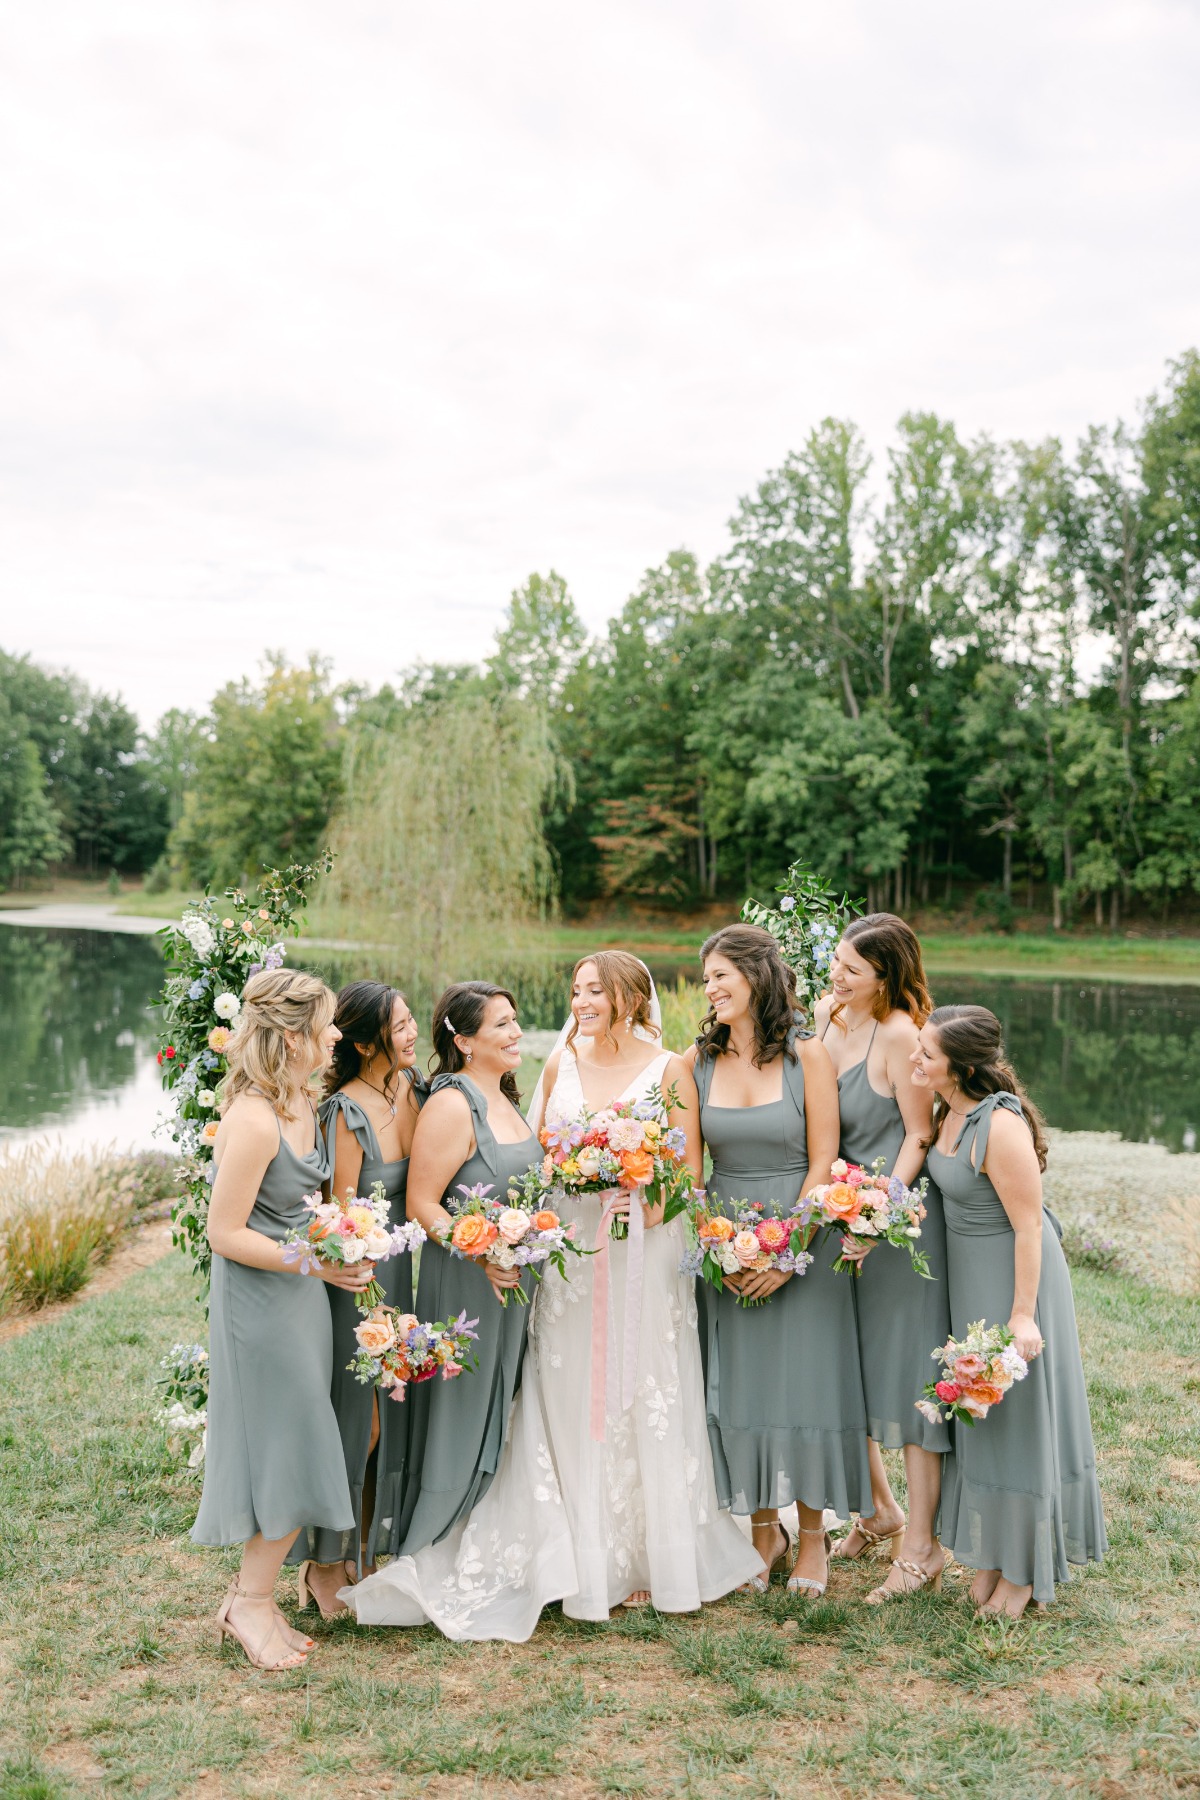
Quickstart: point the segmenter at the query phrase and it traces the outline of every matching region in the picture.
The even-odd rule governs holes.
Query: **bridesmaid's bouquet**
[[[698,1243],[681,1261],[681,1274],[700,1276],[722,1291],[726,1276],[772,1270],[803,1276],[813,1259],[805,1246],[810,1232],[802,1203],[787,1215],[765,1214],[764,1202],[735,1202],[733,1216],[709,1211],[704,1190],[693,1190],[689,1215]],[[738,1294],[738,1303],[745,1307],[766,1304],[770,1296],[749,1298]]]
[[[479,1320],[469,1320],[464,1312],[451,1322],[422,1323],[416,1316],[385,1305],[376,1305],[354,1331],[360,1349],[348,1368],[358,1380],[387,1393],[392,1400],[404,1401],[408,1384],[428,1381],[440,1372],[445,1381],[477,1367],[471,1344],[479,1335],[473,1328]]]
[[[444,1245],[459,1258],[488,1263],[505,1270],[529,1268],[540,1281],[540,1265],[550,1262],[565,1279],[565,1253],[583,1254],[572,1238],[572,1227],[563,1225],[557,1211],[536,1204],[537,1196],[526,1192],[531,1185],[528,1178],[510,1183],[507,1205],[492,1195],[491,1183],[457,1187],[461,1199],[449,1195],[444,1202],[454,1221]],[[529,1299],[520,1286],[498,1291],[501,1302],[506,1307],[511,1296],[526,1305]]]
[[[968,1426],[985,1417],[992,1406],[997,1405],[1014,1382],[1022,1381],[1029,1371],[1026,1359],[1016,1350],[1013,1335],[1007,1326],[985,1327],[981,1320],[970,1325],[963,1341],[951,1339],[930,1353],[942,1366],[942,1378],[925,1385],[924,1397],[913,1404],[931,1423],[938,1424],[954,1419]]]
[[[312,1215],[306,1230],[291,1232],[283,1244],[283,1261],[287,1266],[297,1265],[299,1274],[308,1274],[322,1261],[348,1267],[366,1261],[377,1263],[399,1254],[410,1253],[425,1241],[425,1231],[414,1221],[390,1225],[390,1206],[382,1183],[375,1183],[368,1198],[347,1194],[346,1199],[325,1201],[319,1193],[305,1198],[304,1205]],[[373,1279],[355,1298],[358,1309],[365,1312],[379,1305],[385,1297],[381,1285]]]
[[[839,1159],[831,1165],[832,1183],[810,1189],[804,1204],[814,1225],[841,1232],[841,1253],[833,1265],[836,1271],[852,1270],[856,1276],[860,1274],[864,1257],[875,1245],[885,1243],[907,1250],[918,1275],[932,1279],[926,1256],[915,1247],[926,1212],[924,1197],[927,1185],[925,1177],[913,1188],[883,1174],[884,1158],[879,1158],[870,1172]]]
[[[670,1113],[679,1103],[674,1086],[665,1093],[656,1085],[642,1097],[577,1117],[548,1121],[538,1136],[546,1153],[541,1169],[532,1174],[547,1199],[611,1193],[614,1189],[644,1190],[651,1205],[664,1204],[664,1221],[687,1210],[693,1181],[684,1161],[686,1141],[682,1130],[669,1124]],[[620,1215],[613,1219],[610,1235],[616,1240],[628,1237],[628,1220]]]

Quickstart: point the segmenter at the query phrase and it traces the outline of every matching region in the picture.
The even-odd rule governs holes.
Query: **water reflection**
[[[0,1016],[5,1022],[5,1039],[0,1062],[0,1137],[10,1139],[52,1130],[74,1143],[116,1141],[148,1146],[161,1099],[155,1061],[156,1037],[151,1007],[161,986],[163,967],[156,941],[124,934],[0,926]]]

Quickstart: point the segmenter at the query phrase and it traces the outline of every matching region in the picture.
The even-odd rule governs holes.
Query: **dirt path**
[[[0,1321],[0,1343],[13,1339],[38,1326],[51,1322],[69,1310],[93,1298],[111,1291],[137,1272],[161,1260],[171,1250],[171,1227],[169,1219],[155,1219],[136,1228],[126,1236],[112,1256],[76,1295],[33,1312],[21,1313]]]

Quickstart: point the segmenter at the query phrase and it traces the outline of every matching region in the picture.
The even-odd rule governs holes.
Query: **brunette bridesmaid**
[[[319,1110],[333,1169],[330,1186],[333,1197],[369,1196],[374,1184],[382,1184],[393,1224],[405,1218],[409,1155],[418,1115],[429,1088],[416,1065],[417,1024],[403,995],[385,983],[362,981],[345,986],[338,996],[335,1022],[341,1034],[325,1084],[327,1097]],[[353,1534],[308,1529],[293,1548],[290,1560],[305,1552],[298,1579],[300,1607],[312,1597],[325,1618],[346,1610],[337,1590],[373,1566],[379,1554],[394,1554],[399,1540],[401,1487],[407,1448],[409,1408],[398,1404],[380,1406],[377,1392],[356,1380],[347,1367],[355,1348],[354,1330],[361,1317],[350,1293],[330,1290],[334,1348],[331,1397],[339,1425],[356,1524]],[[386,1259],[376,1272],[386,1303],[409,1313],[413,1308],[412,1258],[406,1255]]]
[[[955,1433],[954,1453],[947,1461],[941,1513],[941,1539],[958,1561],[978,1571],[970,1592],[981,1616],[1020,1618],[1029,1604],[1053,1601],[1056,1583],[1070,1579],[1069,1565],[1102,1560],[1107,1544],[1070,1278],[1054,1222],[1043,1206],[1041,1177],[1048,1157],[1041,1119],[1004,1054],[999,1021],[983,1006],[950,1006],[936,1009],[922,1028],[913,1058],[914,1081],[935,1093],[930,1169],[944,1195],[951,1330],[960,1339],[972,1323],[1007,1324],[1029,1371],[977,1425]]]
[[[442,1247],[454,1221],[442,1202],[463,1187],[486,1183],[502,1199],[510,1181],[542,1161],[542,1148],[520,1111],[515,1072],[520,1062],[521,1031],[512,994],[498,986],[475,980],[450,986],[438,1001],[433,1017],[434,1078],[414,1136],[407,1193],[407,1212],[430,1236],[422,1251],[416,1308],[422,1318],[448,1320],[463,1313],[476,1322],[478,1370],[460,1380],[422,1384],[410,1392],[409,1470],[402,1500],[398,1555],[411,1555],[442,1538],[487,1490],[496,1471],[525,1350],[528,1310],[517,1295],[504,1307],[500,1297],[520,1284],[523,1272],[462,1259]]]
[[[871,1486],[852,1277],[833,1272],[839,1244],[818,1240],[813,1262],[804,1275],[748,1271],[726,1278],[724,1292],[698,1283],[710,1437],[720,1505],[751,1516],[753,1539],[765,1571],[749,1585],[762,1592],[790,1546],[777,1509],[796,1502],[801,1532],[789,1589],[817,1599],[826,1591],[830,1545],[821,1520],[826,1506],[844,1515],[867,1504]],[[731,1214],[741,1200],[764,1201],[767,1214],[786,1214],[810,1187],[828,1182],[839,1136],[836,1076],[824,1045],[798,1028],[794,980],[767,931],[737,924],[713,934],[701,949],[709,1011],[690,1056],[699,1095],[701,1132],[712,1156],[709,1201]],[[738,1298],[765,1300],[768,1304],[743,1308]]]
[[[274,1601],[274,1582],[298,1531],[306,1522],[339,1534],[353,1529],[354,1519],[338,1428],[329,1396],[333,1352],[327,1287],[359,1292],[372,1278],[373,1264],[345,1268],[319,1263],[305,1275],[283,1261],[282,1240],[310,1220],[302,1202],[328,1179],[329,1164],[308,1085],[328,1065],[338,1038],[332,993],[318,979],[298,971],[263,971],[248,981],[230,1047],[214,1154],[216,1169],[207,1232],[212,1251],[208,1431],[202,1499],[192,1538],[205,1546],[243,1545],[241,1568],[217,1615],[218,1633],[236,1638],[254,1667],[275,1671],[303,1665],[314,1642],[289,1627]]]
[[[933,1531],[940,1496],[942,1459],[949,1449],[948,1427],[927,1421],[913,1404],[929,1376],[931,1350],[945,1341],[949,1328],[944,1220],[940,1193],[929,1183],[920,1245],[934,1279],[920,1277],[905,1252],[883,1245],[866,1254],[854,1284],[862,1373],[868,1421],[872,1508],[835,1547],[835,1555],[854,1560],[890,1543],[892,1566],[886,1579],[867,1596],[872,1604],[894,1599],[941,1580],[944,1558]],[[881,912],[849,924],[831,962],[831,992],[817,1004],[817,1026],[838,1074],[842,1158],[869,1170],[882,1157],[885,1171],[910,1186],[923,1174],[932,1108],[932,1092],[913,1084],[910,1058],[931,1005],[918,940],[903,919]],[[881,1448],[903,1449],[909,1505],[907,1520],[888,1483]]]

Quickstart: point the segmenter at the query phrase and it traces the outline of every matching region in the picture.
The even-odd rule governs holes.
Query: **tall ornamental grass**
[[[121,1156],[114,1152],[65,1152],[40,1142],[0,1151],[0,1313],[35,1310],[78,1293],[112,1253],[125,1229],[175,1190],[175,1159],[161,1155]]]

